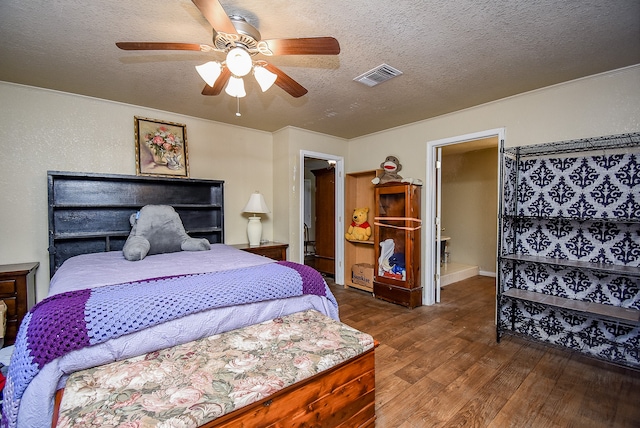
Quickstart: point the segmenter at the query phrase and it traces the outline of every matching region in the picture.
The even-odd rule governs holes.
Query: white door
[[[435,299],[436,303],[440,303],[441,279],[441,232],[442,228],[441,223],[441,199],[442,165],[442,148],[437,146],[436,151],[436,199],[435,203],[436,213],[434,225],[435,229],[435,242],[436,254],[433,259],[435,264],[434,270],[435,272]],[[433,248],[434,243],[429,243]]]

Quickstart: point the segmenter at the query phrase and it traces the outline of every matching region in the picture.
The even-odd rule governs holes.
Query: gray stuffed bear
[[[210,242],[204,238],[192,238],[188,236],[178,214],[173,207],[165,205],[146,205],[138,212],[131,215],[130,220],[132,229],[128,238],[123,247],[123,254],[126,259],[132,261],[142,260],[148,255],[184,251],[198,251],[210,249]]]

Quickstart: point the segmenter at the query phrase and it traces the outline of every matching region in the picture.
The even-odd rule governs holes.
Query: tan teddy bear
[[[372,232],[371,227],[367,220],[368,216],[369,208],[358,208],[353,211],[352,221],[345,236],[347,240],[365,241],[369,240]]]

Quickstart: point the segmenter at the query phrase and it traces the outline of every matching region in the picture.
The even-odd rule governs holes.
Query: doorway
[[[434,245],[425,245],[424,258],[425,276],[423,301],[428,305],[440,302],[440,290],[443,285],[478,274],[493,276],[496,271],[497,243],[497,196],[499,171],[498,144],[504,137],[504,129],[497,129],[428,142],[427,157],[427,173],[425,187],[428,196],[426,213],[432,227],[426,229],[426,242]],[[488,184],[486,175],[492,176]]]
[[[441,210],[440,273],[441,287],[479,275],[488,276],[495,276],[495,263],[497,227],[497,187],[498,180],[496,162],[498,158],[498,138],[495,136],[487,138],[442,147],[441,182]]]
[[[342,157],[314,152],[301,151],[300,160],[301,160],[300,177],[301,181],[304,185],[300,201],[300,259],[305,264],[312,266],[324,274],[333,276],[336,284],[344,284],[344,244],[341,238],[344,227],[343,214],[344,208],[344,161]],[[323,196],[318,195],[318,186]],[[334,192],[329,196],[329,188]]]
[[[305,196],[304,249],[304,264],[313,267],[322,273],[334,277],[335,271],[335,163],[319,159],[305,158]]]

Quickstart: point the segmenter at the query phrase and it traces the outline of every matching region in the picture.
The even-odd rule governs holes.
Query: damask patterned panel
[[[502,165],[502,175],[503,179],[502,188],[502,194],[503,214],[512,216],[517,214],[516,183],[518,170],[517,169],[518,164],[515,158],[505,155],[503,164]]]
[[[499,328],[540,341],[556,345],[590,355],[597,358],[632,367],[640,368],[640,328],[614,322],[594,319],[588,316],[560,310],[536,303],[509,300],[506,304],[501,307],[499,323]]]
[[[518,203],[520,215],[540,217],[561,217],[587,219],[591,218],[640,220],[640,167],[638,153],[580,157],[527,159],[519,163]]]
[[[628,153],[575,157],[543,157],[520,160],[516,172],[512,157],[505,157],[504,164],[503,215],[501,247],[504,254],[525,254],[555,258],[640,267],[640,148]],[[515,210],[520,217],[517,221],[512,218]]]
[[[597,220],[577,220],[562,218],[549,219],[525,217],[518,220],[518,224],[513,229],[517,236],[515,243],[515,253],[571,260],[576,260],[619,265],[640,267],[640,223],[616,221],[612,222]],[[505,239],[509,236],[509,232],[504,232]]]
[[[505,263],[501,264],[501,273],[504,279],[503,290],[514,288],[582,301],[606,304],[618,307],[640,309],[640,278],[594,271],[574,268],[561,268],[551,265],[536,263]]]

